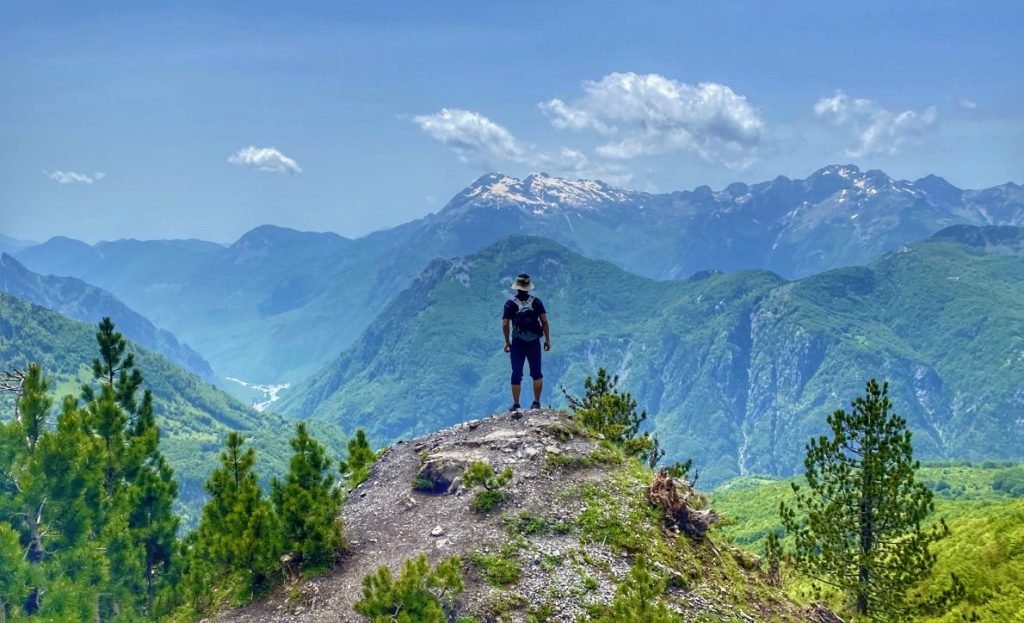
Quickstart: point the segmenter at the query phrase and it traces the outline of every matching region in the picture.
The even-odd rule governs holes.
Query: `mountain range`
[[[369,429],[376,444],[408,437],[506,406],[506,362],[494,324],[511,276],[526,269],[539,281],[556,327],[556,348],[546,360],[549,402],[560,403],[558,384],[572,392],[599,367],[611,369],[653,415],[653,426],[673,458],[694,458],[712,481],[749,473],[789,474],[799,470],[803,441],[820,430],[826,411],[844,406],[870,375],[891,379],[899,407],[917,431],[916,443],[925,457],[1020,458],[1023,391],[1020,372],[1021,257],[1019,225],[1024,224],[1024,188],[1013,183],[983,190],[962,190],[933,175],[911,182],[846,165],[830,165],[805,178],[656,195],[621,189],[596,181],[568,181],[537,173],[522,180],[488,173],[455,197],[439,213],[358,239],[261,225],[229,246],[196,240],[98,242],[95,246],[62,237],[0,257],[0,278],[6,291],[85,321],[113,314],[127,335],[210,379],[229,376],[253,383],[292,382],[275,408],[288,416]],[[48,356],[59,333],[36,351]],[[224,388],[244,396],[241,386]]]
[[[915,453],[921,458],[1024,459],[1024,232],[1021,228],[953,226],[920,243],[903,246],[864,267],[839,268],[790,282],[769,271],[704,272],[685,280],[657,281],[628,273],[610,263],[588,259],[544,238],[509,237],[466,258],[434,261],[409,288],[394,299],[356,343],[329,366],[285,396],[277,408],[289,416],[337,422],[346,432],[365,426],[373,439],[396,440],[460,422],[466,413],[485,413],[507,408],[508,365],[499,330],[499,308],[515,273],[525,270],[533,276],[552,323],[554,348],[544,361],[548,402],[562,403],[557,386],[579,393],[584,377],[605,366],[653,417],[653,427],[671,459],[693,458],[710,483],[749,473],[790,474],[800,471],[805,440],[824,431],[826,415],[849,404],[872,376],[889,381],[897,412],[906,417],[915,433]]]
[[[1011,183],[982,190],[962,190],[933,175],[915,181],[895,180],[876,170],[863,172],[851,165],[831,165],[802,180],[782,177],[755,185],[733,184],[718,192],[703,186],[690,191],[656,194],[619,189],[597,181],[570,181],[536,173],[521,180],[496,173],[485,175],[458,194],[438,213],[354,240],[327,233],[306,233],[270,226],[257,227],[229,246],[193,240],[104,242],[92,245],[60,237],[15,253],[18,260],[39,273],[77,277],[109,291],[154,322],[198,349],[218,374],[260,383],[296,382],[310,376],[352,344],[394,296],[406,288],[430,260],[468,255],[509,235],[536,235],[550,238],[586,256],[609,261],[630,272],[657,279],[679,279],[704,270],[768,269],[790,279],[837,267],[863,264],[910,241],[920,240],[951,224],[1024,225],[1024,187]]]

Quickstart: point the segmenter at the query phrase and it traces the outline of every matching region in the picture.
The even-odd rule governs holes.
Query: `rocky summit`
[[[397,574],[404,561],[425,553],[432,565],[453,556],[460,556],[466,591],[445,605],[451,621],[584,621],[597,609],[610,603],[632,567],[641,556],[665,585],[664,601],[686,621],[832,621],[831,614],[820,608],[806,610],[785,599],[770,583],[758,557],[723,543],[714,531],[705,535],[678,524],[680,516],[658,508],[650,487],[654,480],[666,480],[617,448],[579,428],[563,411],[540,409],[470,421],[388,448],[374,465],[367,480],[350,492],[342,512],[347,547],[338,565],[330,573],[310,580],[294,579],[265,600],[220,615],[217,621],[236,623],[262,621],[316,622],[365,621],[352,607],[362,596],[363,578],[384,565]],[[503,488],[504,502],[484,514],[471,508],[478,488],[467,487],[462,480],[468,465],[483,462],[498,472],[511,471],[511,479]],[[708,520],[714,511],[698,508],[707,501],[684,481],[673,481],[671,496],[693,504],[693,516]]]

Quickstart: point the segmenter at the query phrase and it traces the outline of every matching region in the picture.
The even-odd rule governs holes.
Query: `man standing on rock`
[[[510,353],[512,371],[511,380],[511,388],[513,404],[510,410],[514,412],[520,409],[521,382],[523,377],[524,363],[528,361],[533,384],[534,400],[529,408],[538,410],[541,406],[540,399],[543,387],[542,360],[540,337],[544,336],[543,351],[550,351],[550,332],[545,308],[540,299],[529,293],[534,287],[526,273],[517,275],[511,288],[518,292],[503,304],[502,328],[505,342],[504,351]]]

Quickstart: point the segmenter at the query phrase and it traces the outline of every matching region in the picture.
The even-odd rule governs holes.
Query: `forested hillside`
[[[288,449],[286,438],[292,424],[272,413],[257,413],[161,356],[131,344],[138,366],[145,374],[145,387],[153,391],[156,420],[162,432],[161,448],[174,470],[180,486],[181,510],[190,521],[205,497],[202,484],[214,467],[224,439],[229,431],[238,431],[251,440],[261,453],[260,473],[266,478],[286,471]],[[99,356],[96,340],[96,325],[82,323],[0,292],[0,369],[25,371],[29,363],[39,363],[46,375],[55,382],[56,396],[79,395],[81,384],[90,381],[92,360]],[[0,394],[1,420],[9,420],[13,413],[13,394]],[[318,434],[339,446],[333,427],[318,427]]]

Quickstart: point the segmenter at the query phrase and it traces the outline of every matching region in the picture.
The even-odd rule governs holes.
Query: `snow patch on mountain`
[[[533,173],[524,179],[498,174],[490,174],[481,178],[463,194],[463,198],[472,200],[474,204],[500,205],[515,204],[529,209],[533,214],[541,215],[556,208],[595,209],[596,205],[629,201],[641,193],[616,188],[595,180],[571,180],[553,177],[543,173]]]

